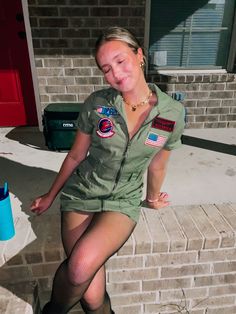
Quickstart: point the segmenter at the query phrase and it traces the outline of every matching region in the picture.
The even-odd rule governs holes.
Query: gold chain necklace
[[[133,104],[128,103],[123,97],[123,101],[124,103],[132,108],[132,111],[136,111],[136,109],[140,106],[147,105],[149,102],[152,95],[152,91],[150,89],[148,95],[143,101],[139,102],[141,103]]]

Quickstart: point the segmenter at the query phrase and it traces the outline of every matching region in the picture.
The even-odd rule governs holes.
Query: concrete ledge
[[[16,313],[23,314],[40,314],[40,308],[38,292],[37,286],[37,282],[29,281],[24,281],[26,282],[14,283],[6,284],[5,287],[0,287],[0,313],[9,314],[18,314]]]
[[[116,314],[175,313],[208,314],[236,314],[236,204],[226,204],[216,205],[208,204],[196,206],[181,206],[169,207],[158,211],[143,209],[139,223],[131,236],[124,246],[107,262],[107,286],[112,298],[112,303]],[[47,215],[39,217],[30,217],[31,225],[36,239],[26,246],[17,254],[10,256],[9,252],[13,252],[10,240],[3,248],[1,258],[5,263],[0,270],[0,278],[1,286],[12,291],[8,286],[9,282],[20,283],[26,280],[37,281],[42,304],[46,300],[51,287],[53,275],[60,262],[64,259],[64,255],[60,239],[60,215]],[[25,237],[32,237],[31,232],[26,232]],[[73,313],[81,313],[78,307]],[[26,238],[24,243],[29,243]]]

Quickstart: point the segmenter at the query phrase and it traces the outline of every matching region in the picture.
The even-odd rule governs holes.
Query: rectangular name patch
[[[145,142],[145,146],[146,145],[157,147],[163,147],[167,139],[166,137],[162,136],[159,135],[151,132],[149,132],[148,136]]]
[[[155,117],[152,123],[152,128],[154,128],[169,132],[172,132],[174,128],[175,124],[175,121],[173,121],[166,119],[158,117]]]

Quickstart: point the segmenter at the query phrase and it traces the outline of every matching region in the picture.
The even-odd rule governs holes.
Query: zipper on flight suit
[[[121,171],[124,165],[126,158],[128,149],[130,145],[131,139],[130,141],[129,134],[126,122],[124,118],[118,110],[116,111],[118,111],[120,116],[124,122],[125,128],[126,128],[126,132],[127,140],[124,152],[123,153],[123,157],[120,164],[120,167],[116,175],[113,187],[111,191],[111,193],[114,191],[119,181],[120,175],[121,175]]]
[[[132,139],[129,138],[129,134],[128,129],[126,122],[124,118],[119,111],[120,110],[116,110],[118,111],[121,118],[123,119],[126,130],[127,140],[128,138],[125,149],[123,153],[123,158],[120,164],[120,167],[116,175],[116,176],[113,187],[111,191],[111,194],[114,191],[119,181],[120,175],[121,175],[121,171],[124,165],[126,158],[128,149],[131,143],[131,142],[135,136],[138,132],[138,131],[133,135]],[[140,129],[150,123],[156,116],[152,119],[147,121],[147,118],[146,120],[146,124],[145,122],[141,125]],[[159,115],[159,114],[160,113],[156,114]]]
[[[115,179],[115,183],[113,187],[112,192],[114,191],[119,181],[121,173],[121,169],[122,170],[125,163],[128,149],[130,145],[130,140],[128,140],[123,154],[123,158],[120,164],[120,166],[119,171],[118,171]]]

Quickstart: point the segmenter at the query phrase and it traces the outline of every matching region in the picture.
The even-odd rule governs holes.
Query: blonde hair
[[[95,44],[95,59],[98,66],[100,68],[99,64],[97,60],[97,54],[99,50],[100,47],[106,42],[115,40],[123,42],[127,44],[134,52],[135,53],[137,53],[138,49],[141,48],[144,54],[144,51],[139,41],[132,32],[124,28],[123,28],[115,26],[104,30],[103,32],[98,38]],[[146,62],[146,59],[144,55],[144,63],[142,66],[144,66]]]

